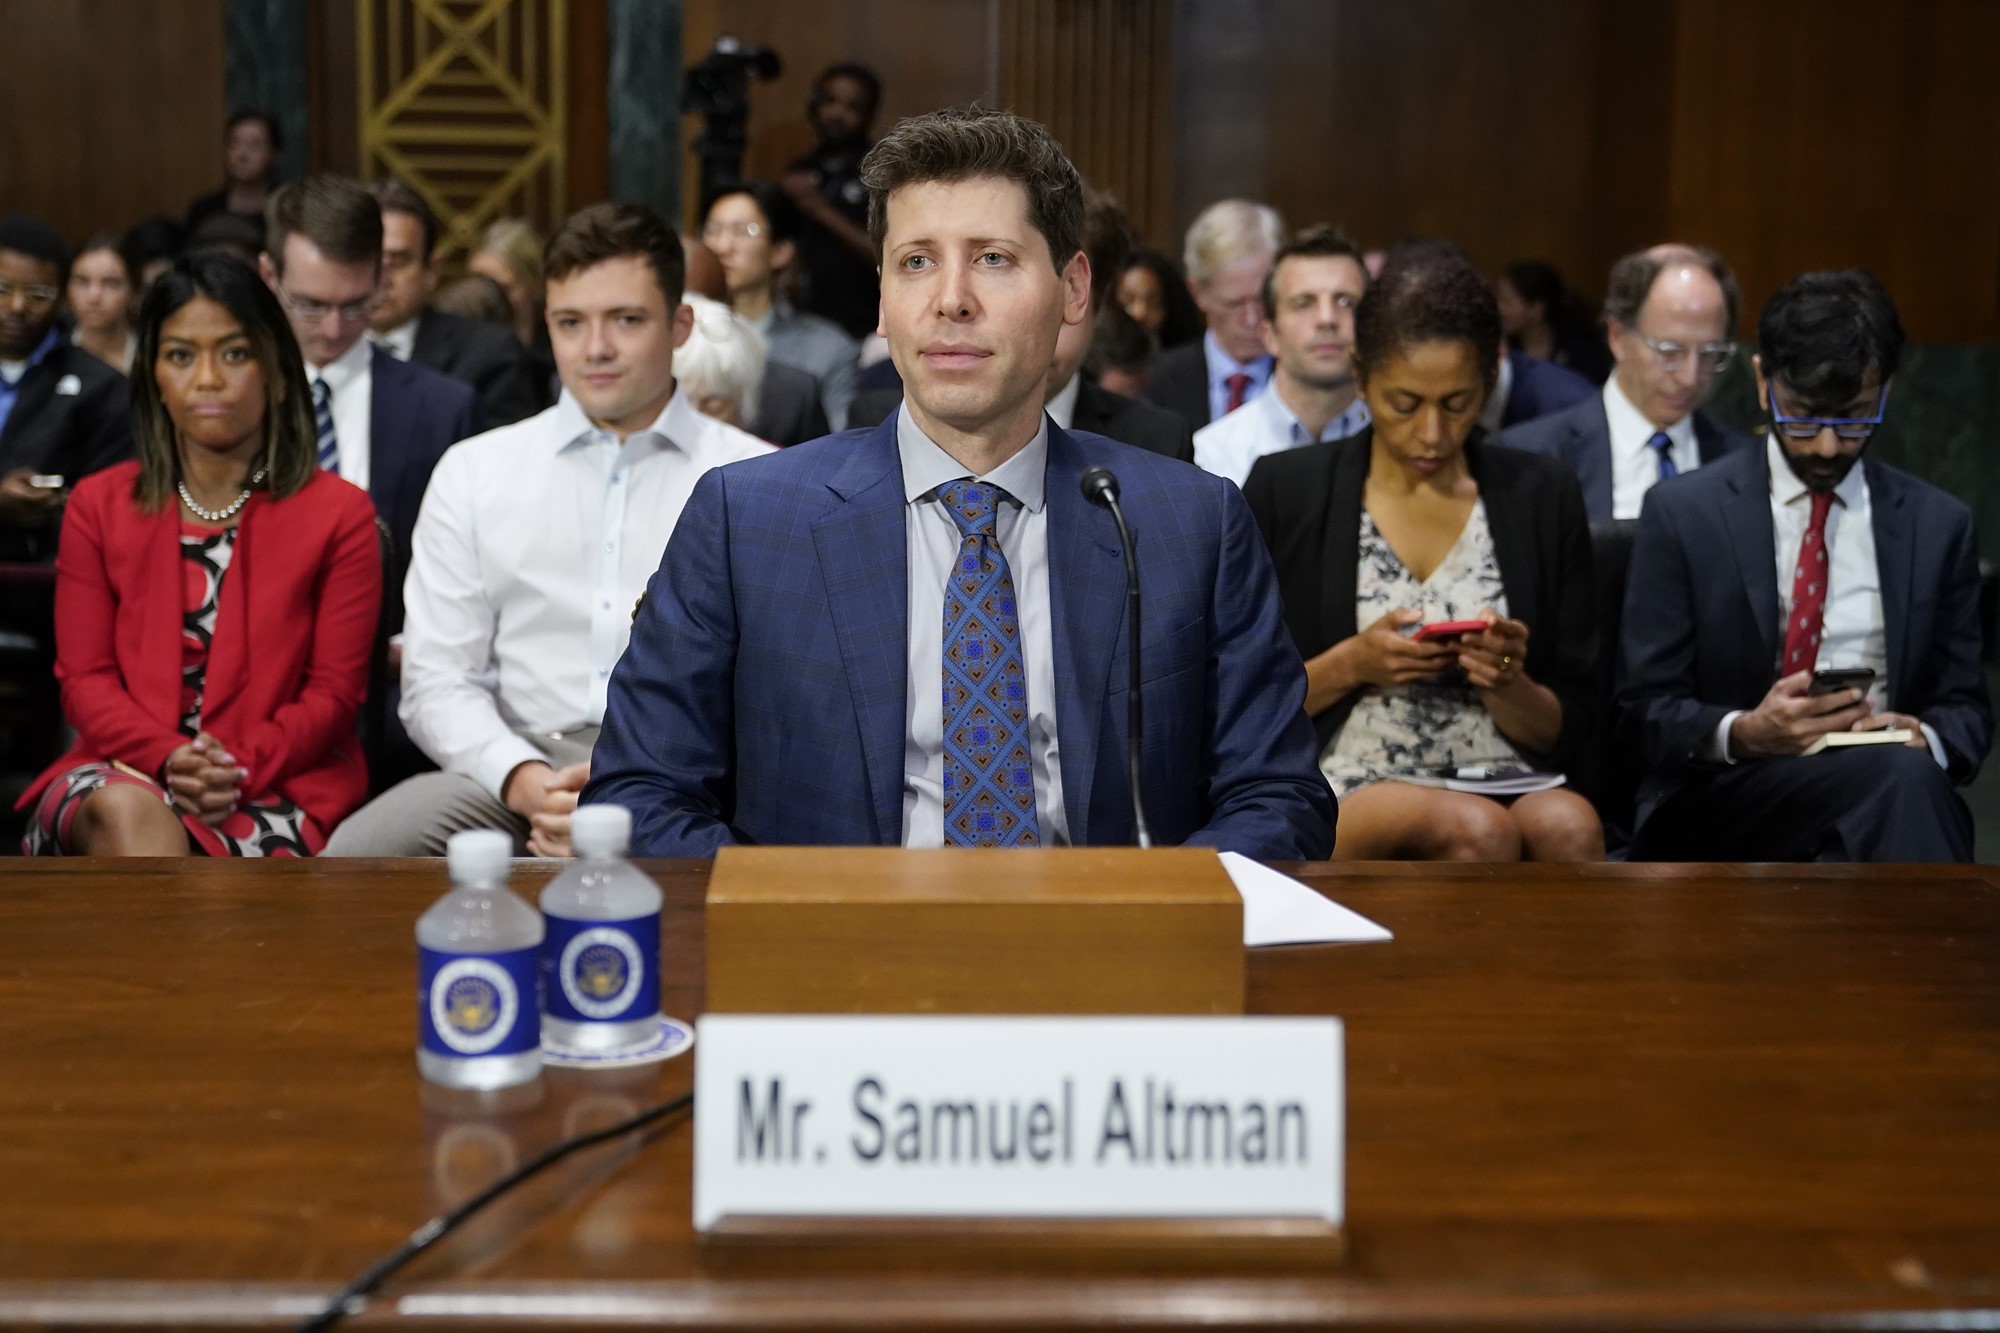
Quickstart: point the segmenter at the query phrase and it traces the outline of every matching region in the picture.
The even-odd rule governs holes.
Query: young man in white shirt
[[[1367,288],[1368,277],[1356,246],[1334,227],[1322,225],[1305,229],[1279,250],[1262,287],[1261,342],[1275,362],[1270,389],[1195,433],[1195,463],[1242,486],[1258,458],[1300,446],[1354,435],[1371,423],[1368,407],[1359,397],[1353,365],[1354,313]]]
[[[346,855],[438,855],[451,831],[477,827],[507,828],[530,855],[567,855],[569,822],[603,715],[610,672],[626,646],[634,609],[697,479],[713,466],[770,452],[772,446],[696,411],[673,377],[673,354],[692,328],[691,310],[682,302],[684,254],[675,231],[649,209],[600,203],[573,215],[550,241],[545,257],[547,319],[563,392],[555,408],[465,442],[440,463],[418,519],[407,597],[401,717],[413,740],[444,770],[404,781],[341,825],[326,851]]]

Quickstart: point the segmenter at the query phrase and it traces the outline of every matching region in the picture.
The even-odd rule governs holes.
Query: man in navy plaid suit
[[[1137,548],[1144,599],[1144,804],[1156,843],[1210,845],[1268,859],[1322,859],[1332,852],[1335,812],[1303,710],[1305,676],[1283,621],[1271,563],[1237,489],[1186,464],[1052,424],[1041,409],[1058,330],[1085,318],[1091,274],[1081,249],[1082,181],[1045,129],[1008,112],[947,109],[905,121],[873,148],[862,168],[882,275],[882,324],[907,391],[903,407],[886,422],[710,472],[696,486],[637,614],[629,648],[616,669],[584,799],[630,808],[637,855],[707,856],[726,843],[1031,846],[1131,843],[1137,830],[1127,779],[1127,580],[1115,523],[1078,489],[1087,467],[1115,470]]]

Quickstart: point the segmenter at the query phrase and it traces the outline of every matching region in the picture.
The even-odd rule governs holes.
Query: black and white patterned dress
[[[1438,676],[1396,688],[1364,687],[1350,715],[1321,756],[1320,767],[1338,799],[1374,782],[1465,766],[1522,766],[1526,761],[1500,731],[1462,671],[1455,666]],[[1406,569],[1364,508],[1361,519],[1356,586],[1356,624],[1364,628],[1399,607],[1417,610],[1425,622],[1474,619],[1489,611],[1505,618],[1507,601],[1482,500],[1477,500],[1455,544],[1428,579],[1420,581]]]

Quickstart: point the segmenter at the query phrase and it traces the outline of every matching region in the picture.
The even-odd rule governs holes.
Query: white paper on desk
[[[1262,865],[1236,852],[1220,852],[1221,862],[1244,901],[1244,945],[1248,947],[1283,944],[1381,941],[1393,939],[1391,932],[1368,919],[1328,899],[1302,883]]]

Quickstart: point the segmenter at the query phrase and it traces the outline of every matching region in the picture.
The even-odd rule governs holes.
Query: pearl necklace
[[[233,503],[220,510],[209,510],[196,503],[189,493],[184,481],[177,483],[177,488],[181,501],[197,517],[210,524],[221,524],[234,516],[245,505],[255,489],[265,478],[267,470],[261,466],[250,479],[249,484]]]

